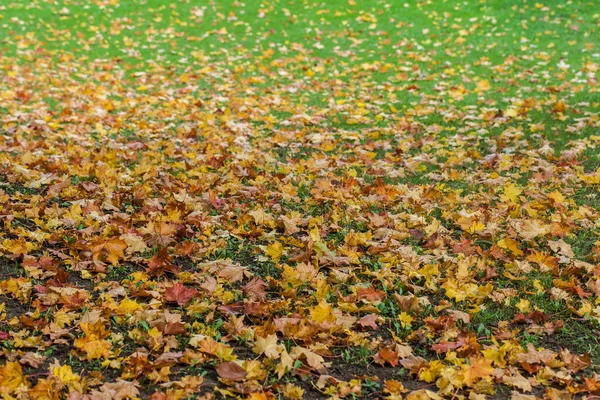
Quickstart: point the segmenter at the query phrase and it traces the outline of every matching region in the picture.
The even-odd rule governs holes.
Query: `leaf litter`
[[[357,1],[294,4],[281,1],[192,5],[182,2],[97,0],[87,5],[68,1],[9,3],[0,8],[1,51],[0,124],[0,392],[4,398],[133,399],[215,398],[366,398],[411,399],[470,398],[556,399],[600,396],[600,333],[599,164],[598,15],[591,4],[511,2],[504,10],[487,1],[438,5],[416,2],[364,5]]]

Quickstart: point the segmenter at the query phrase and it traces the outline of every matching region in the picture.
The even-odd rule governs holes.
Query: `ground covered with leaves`
[[[9,1],[0,4],[0,395],[6,399],[170,399],[231,397],[255,399],[345,398],[430,399],[546,399],[597,398],[600,394],[600,201],[597,194],[600,183],[600,12],[595,1],[326,1],[216,1],[101,0]]]

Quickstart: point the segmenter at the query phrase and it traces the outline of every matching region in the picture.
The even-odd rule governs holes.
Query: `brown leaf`
[[[217,374],[218,372],[219,377],[233,381],[243,381],[247,374],[246,370],[238,364],[234,362],[225,362],[220,364],[216,368]]]
[[[161,275],[167,272],[176,272],[175,268],[172,262],[172,260],[168,253],[167,248],[163,247],[148,261],[148,267],[145,271],[150,275]]]
[[[584,369],[589,367],[591,364],[591,360],[589,352],[583,355],[572,355],[568,349],[565,349],[560,352],[560,355],[569,371],[576,373]]]
[[[179,322],[170,322],[165,325],[162,331],[164,335],[176,335],[185,334],[186,332],[185,328],[183,323]]]
[[[401,311],[409,312],[414,310],[418,310],[419,306],[419,302],[418,297],[411,294],[404,296],[394,292],[394,296],[400,307]]]
[[[27,352],[26,354],[22,356],[19,360],[20,363],[24,365],[28,365],[34,368],[38,368],[43,364],[47,357],[40,354],[31,352]]]
[[[425,368],[430,364],[424,358],[417,356],[411,356],[400,360],[400,363],[403,367],[411,372],[411,374],[417,375],[421,369]]]

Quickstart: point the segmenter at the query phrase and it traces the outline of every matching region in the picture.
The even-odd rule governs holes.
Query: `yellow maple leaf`
[[[399,320],[403,328],[410,327],[412,322],[414,321],[414,318],[407,313],[403,311],[402,311],[399,316]]]
[[[466,229],[467,232],[473,234],[480,231],[484,230],[486,227],[486,225],[479,221],[477,221],[472,224]]]
[[[491,89],[491,86],[489,81],[485,79],[484,79],[477,82],[477,90],[480,91],[487,91]]]
[[[461,372],[458,377],[462,378],[462,382],[468,386],[472,386],[476,382],[481,379],[489,377],[494,373],[494,369],[491,365],[493,361],[483,358],[470,358],[470,363],[462,365]]]
[[[304,390],[298,386],[295,385],[290,383],[286,383],[284,387],[283,394],[285,398],[289,398],[291,400],[300,400],[304,398]]]
[[[128,234],[121,237],[127,245],[126,251],[130,254],[135,253],[142,253],[147,250],[147,246],[142,237],[132,234]]]
[[[518,246],[518,242],[512,238],[506,237],[497,242],[497,245],[501,248],[507,249],[511,251],[515,256],[521,256],[525,253],[522,252]]]
[[[504,367],[506,364],[505,358],[507,351],[506,347],[503,346],[499,348],[495,346],[491,346],[481,351],[484,356],[484,358],[491,361],[500,367]]]
[[[102,358],[106,358],[110,357],[111,344],[105,340],[94,340],[83,343],[80,348],[86,353],[87,359],[89,361],[96,359]]]
[[[282,353],[281,352],[280,363],[275,367],[275,371],[277,374],[279,379],[281,379],[284,375],[292,370],[294,361],[293,359],[285,349],[284,349]]]
[[[273,334],[264,337],[257,337],[255,341],[255,345],[253,351],[257,354],[263,354],[269,358],[279,358],[279,347],[277,343],[277,335]]]
[[[127,247],[127,243],[123,240],[118,238],[113,239],[109,240],[105,243],[105,250],[107,253],[107,259],[112,265],[116,265],[120,259],[124,259],[124,251]]]
[[[82,378],[77,374],[73,373],[71,366],[67,365],[57,366],[53,368],[52,373],[53,375],[58,377],[63,383],[78,382]]]
[[[0,386],[2,389],[6,389],[10,392],[15,390],[20,387],[23,386],[29,387],[29,384],[27,380],[23,375],[21,365],[17,362],[7,362],[4,366],[0,368]]]
[[[554,201],[554,203],[558,204],[562,204],[565,203],[566,200],[564,196],[561,192],[557,191],[554,191],[548,195],[548,198]]]
[[[71,366],[67,365],[59,366],[54,367],[51,374],[57,377],[65,384],[71,389],[81,391],[82,389],[80,382],[81,378],[79,374],[73,373]]]
[[[297,346],[292,349],[290,355],[292,358],[297,359],[303,355],[306,359],[306,363],[312,368],[316,370],[320,370],[324,367],[323,362],[324,364],[324,358],[318,354],[306,348],[299,346]]]
[[[283,247],[280,242],[276,241],[275,242],[268,245],[267,248],[266,255],[270,256],[275,262],[278,262],[281,257],[283,253]]]
[[[515,306],[522,312],[524,313],[529,312],[531,307],[530,302],[530,301],[525,299],[521,299]]]
[[[501,196],[502,200],[506,202],[506,201],[514,203],[519,203],[519,196],[522,192],[522,190],[516,187],[514,184],[510,183],[504,187],[503,196]]]
[[[132,300],[127,297],[125,297],[121,302],[118,307],[116,311],[117,315],[132,315],[135,311],[139,311],[143,310],[143,307],[138,303],[134,300]]]
[[[316,306],[310,308],[310,313],[313,320],[318,323],[329,322],[333,322],[336,318],[333,311],[332,307],[324,301],[322,301]]]
[[[426,368],[423,368],[419,374],[419,379],[420,379],[426,382],[434,382],[439,374],[445,367],[442,361],[438,360],[432,360]]]
[[[127,243],[123,240],[119,238],[113,238],[108,240],[102,240],[102,239],[92,242],[89,248],[93,255],[93,260],[99,260],[101,255],[102,254],[106,254],[106,259],[113,265],[118,264],[119,260],[124,258],[124,250],[128,247]]]

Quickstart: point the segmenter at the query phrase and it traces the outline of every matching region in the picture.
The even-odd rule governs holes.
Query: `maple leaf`
[[[253,351],[257,354],[263,354],[269,358],[279,358],[280,352],[279,347],[277,344],[277,335],[272,334],[265,337],[257,337],[255,340],[255,345]]]
[[[116,311],[117,315],[132,315],[134,312],[143,310],[143,308],[137,301],[129,299],[128,297],[125,297],[120,303]]]
[[[527,353],[522,353],[517,355],[517,360],[522,363],[533,364],[542,364],[551,365],[555,361],[557,354],[550,350],[546,349],[537,350],[533,344],[528,343],[527,348]]]
[[[290,354],[291,357],[297,359],[303,355],[306,361],[310,367],[316,370],[322,370],[324,367],[324,361],[323,357],[316,353],[300,346],[295,346],[292,350]]]
[[[10,392],[15,390],[22,386],[29,387],[29,383],[23,374],[21,366],[18,362],[14,361],[14,362],[8,361],[4,366],[0,367],[0,387]]]
[[[111,345],[108,341],[104,340],[96,340],[86,341],[80,344],[77,343],[78,338],[74,346],[81,348],[86,354],[87,360],[90,361],[95,359],[106,358],[110,357],[111,351]]]
[[[146,270],[147,273],[151,275],[161,275],[167,272],[176,272],[175,266],[173,265],[172,260],[168,253],[167,248],[163,247],[152,257],[148,261],[148,267]]]
[[[140,393],[138,389],[137,390],[138,383],[126,381],[119,378],[113,383],[105,383],[97,390],[93,390],[90,394],[94,399],[107,400],[112,400],[137,399]]]
[[[123,240],[119,238],[106,239],[108,240],[100,239],[94,241],[88,246],[93,255],[93,260],[99,260],[102,254],[106,254],[106,259],[113,265],[117,265],[119,261],[125,257],[124,251],[127,247],[127,243]]]
[[[229,362],[224,362],[220,364],[216,367],[217,374],[222,378],[233,381],[243,381],[247,374],[246,370],[237,363],[232,361]]]
[[[515,256],[521,256],[524,254],[522,250],[521,251],[519,247],[517,241],[508,237],[506,237],[498,241],[497,245],[502,248],[510,250]]]
[[[502,382],[506,384],[517,388],[523,391],[528,392],[532,391],[532,386],[529,380],[522,376],[518,371],[514,371],[512,375],[504,375],[502,378]]]
[[[377,329],[378,327],[377,322],[376,324],[377,319],[377,315],[375,314],[368,314],[356,322],[363,327],[369,327],[373,329]]]
[[[519,203],[519,196],[522,192],[522,190],[517,188],[514,184],[510,184],[504,187],[504,190],[502,198],[505,202],[506,201],[514,203]]]
[[[376,289],[372,286],[366,287],[368,288],[363,287],[359,287],[356,292],[357,298],[366,302],[374,302],[379,301],[385,298],[385,294],[382,290]]]
[[[196,296],[197,292],[194,288],[187,288],[180,282],[178,282],[172,286],[168,287],[165,291],[165,300],[172,302],[176,302],[180,306],[185,306]]]
[[[375,362],[383,366],[385,363],[389,363],[393,367],[397,366],[399,361],[398,359],[399,357],[398,352],[394,349],[390,349],[385,347],[381,349],[375,354],[373,358]]]
[[[142,253],[147,250],[147,246],[142,237],[132,234],[122,235],[122,239],[123,239],[127,245],[126,252],[129,253]]]
[[[287,235],[292,235],[300,231],[300,230],[296,225],[296,221],[289,218],[285,216],[280,216],[280,219],[283,223],[285,230],[284,234]]]
[[[477,381],[481,379],[490,377],[493,373],[494,369],[491,365],[493,361],[483,358],[469,358],[469,364],[464,364],[461,368],[461,374],[463,382],[468,386],[472,386]]]
[[[163,335],[177,335],[184,334],[186,333],[185,326],[183,323],[179,322],[170,322],[166,324],[162,330]]]
[[[287,373],[291,371],[293,367],[294,361],[294,360],[285,349],[281,352],[280,363],[275,367],[275,371],[280,379]]]
[[[56,365],[52,370],[52,374],[60,379],[60,381],[68,386],[69,388],[77,390],[82,390],[82,386],[78,383],[81,381],[81,376],[73,372],[71,366],[67,365],[60,366]]]
[[[539,236],[545,235],[548,231],[547,227],[539,222],[538,220],[526,220],[521,223],[521,227],[518,231],[521,236],[527,240],[531,240]]]
[[[267,245],[266,255],[270,256],[275,262],[278,262],[281,257],[283,253],[283,247],[280,242],[276,241]]]
[[[399,316],[398,318],[403,328],[410,327],[412,322],[414,321],[414,318],[407,313],[403,311],[402,311]]]
[[[19,359],[20,364],[27,365],[28,365],[34,368],[39,368],[43,363],[46,359],[47,357],[39,354],[31,352],[28,352]]]
[[[313,320],[318,323],[331,322],[335,321],[336,317],[331,306],[323,301],[316,306],[310,308],[310,313]]]
[[[257,209],[249,212],[248,215],[252,216],[256,225],[262,225],[266,222],[270,220],[271,216],[265,212],[263,208],[259,208]]]
[[[568,369],[573,372],[578,372],[585,369],[591,365],[591,361],[590,354],[587,353],[583,355],[572,355],[568,349],[565,349],[560,352],[561,357],[564,361]]]
[[[261,278],[255,277],[249,282],[244,286],[244,290],[250,298],[254,298],[260,301],[266,300],[267,295],[265,290],[268,286],[268,284],[264,282]]]

